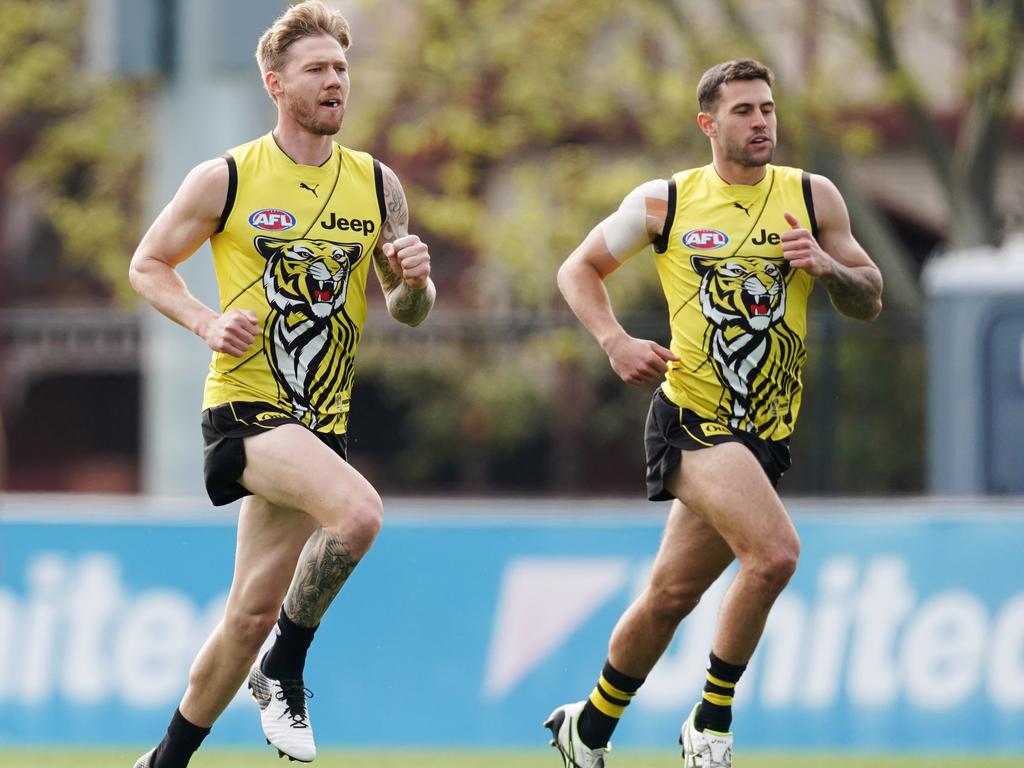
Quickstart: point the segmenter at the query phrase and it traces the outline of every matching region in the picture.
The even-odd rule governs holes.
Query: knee
[[[256,653],[269,635],[276,623],[280,612],[280,605],[276,604],[265,607],[230,607],[226,610],[224,620],[225,630],[235,642],[248,652]]]
[[[337,511],[335,523],[325,527],[325,533],[340,539],[355,559],[361,559],[371,547],[382,527],[383,513],[383,505],[379,495],[372,491],[355,499],[348,499]]]
[[[777,545],[766,552],[751,565],[750,569],[760,589],[767,597],[774,599],[785,589],[796,570],[799,558],[799,540],[794,540]]]
[[[663,623],[676,625],[680,622],[696,608],[702,596],[702,592],[688,584],[682,583],[652,583],[648,591],[649,610],[653,616],[659,623]]]

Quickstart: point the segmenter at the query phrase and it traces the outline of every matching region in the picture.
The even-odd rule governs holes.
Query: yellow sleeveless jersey
[[[356,352],[367,312],[365,289],[372,253],[385,217],[380,166],[370,155],[335,145],[333,155],[321,166],[299,165],[289,158],[270,135],[232,149],[225,155],[229,169],[229,191],[219,230],[211,239],[222,313],[234,309],[255,311],[262,332],[242,358],[214,352],[205,388],[203,409],[236,401],[266,402],[269,414],[289,413],[315,431],[337,433],[346,431]]]
[[[662,236],[655,241],[655,261],[670,311],[671,349],[681,360],[670,363],[662,389],[672,402],[710,420],[772,440],[785,439],[793,430],[801,399],[801,370],[805,359],[806,309],[814,278],[802,270],[790,268],[782,255],[781,234],[791,228],[782,214],[790,211],[804,227],[817,234],[809,176],[798,169],[767,165],[765,178],[755,185],[732,185],[722,180],[712,165],[676,173],[669,182],[668,222]]]

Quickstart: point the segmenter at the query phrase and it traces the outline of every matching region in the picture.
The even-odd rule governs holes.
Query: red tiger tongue
[[[761,304],[750,305],[750,310],[752,315],[767,315],[767,305]]]
[[[323,290],[314,290],[314,302],[330,302],[330,292]]]

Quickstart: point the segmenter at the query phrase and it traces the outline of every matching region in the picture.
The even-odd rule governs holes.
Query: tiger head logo
[[[693,256],[692,261],[695,271],[701,276],[700,297],[702,312],[711,324],[718,327],[740,326],[753,333],[764,332],[784,317],[786,309],[785,275],[790,271],[788,263],[748,257],[736,257],[721,259]]]
[[[351,277],[364,255],[362,245],[311,239],[285,240],[259,235],[254,241],[255,248],[267,261],[263,274],[263,284],[270,310],[265,330],[266,341],[264,349],[273,375],[290,403],[290,410],[312,429],[322,426],[321,416],[337,393],[337,381],[351,379],[351,361],[348,350],[357,342],[360,329],[346,313],[345,307]]]
[[[350,274],[362,255],[362,246],[358,244],[343,244],[311,239],[284,240],[263,236],[255,237],[254,244],[259,253],[267,259],[263,282],[270,305],[282,313],[296,312],[322,320],[332,315],[345,304]]]
[[[701,310],[708,323],[706,342],[708,359],[728,394],[722,404],[731,427],[755,432],[765,413],[774,407],[764,399],[771,398],[770,389],[760,375],[771,356],[792,345],[784,317],[786,312],[786,276],[789,271],[788,263],[750,257],[713,258],[692,256],[692,265],[701,278],[699,293]]]

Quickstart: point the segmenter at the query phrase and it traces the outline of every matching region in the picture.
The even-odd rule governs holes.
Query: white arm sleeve
[[[618,209],[598,225],[602,233],[609,251],[617,261],[623,262],[641,251],[653,241],[647,227],[646,199],[651,198],[668,201],[668,182],[664,179],[656,179],[644,183],[632,190],[623,200]]]

